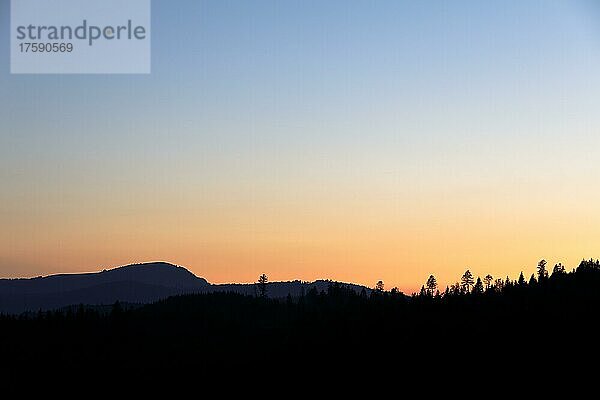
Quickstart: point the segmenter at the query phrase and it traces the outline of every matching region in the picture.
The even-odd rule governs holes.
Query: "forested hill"
[[[123,266],[94,273],[62,274],[26,279],[0,279],[0,313],[18,314],[24,312],[32,312],[52,310],[74,305],[111,305],[117,301],[124,303],[143,304],[154,302],[174,295],[219,292],[232,292],[245,295],[257,295],[257,288],[256,284],[210,284],[204,278],[198,277],[185,268],[164,262],[154,262]],[[314,282],[293,281],[289,282],[264,282],[265,296],[272,298],[284,298],[289,295],[296,297],[314,288],[319,291],[326,290],[331,281],[319,280]],[[368,294],[371,290],[360,285],[344,284],[357,292],[365,290]]]
[[[49,363],[57,371],[69,372],[72,366],[135,373],[192,371],[196,374],[220,371],[275,372],[330,370],[372,371],[387,365],[373,360],[387,358],[395,361],[394,371],[445,366],[467,364],[481,369],[511,360],[511,369],[547,368],[553,370],[598,356],[595,334],[600,304],[600,264],[596,261],[585,261],[570,273],[559,267],[547,274],[544,263],[532,279],[505,280],[486,286],[480,281],[436,294],[427,289],[409,298],[396,291],[373,290],[369,295],[332,282],[324,292],[313,288],[297,298],[275,299],[224,292],[175,296],[140,308],[125,310],[117,302],[108,315],[84,307],[52,312],[41,312],[19,317],[0,316],[0,329],[4,342],[12,345],[0,347],[0,356],[6,365],[42,366]],[[35,346],[42,339],[48,346]]]

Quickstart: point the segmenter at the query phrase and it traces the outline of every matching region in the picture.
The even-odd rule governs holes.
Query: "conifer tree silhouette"
[[[267,275],[263,273],[264,274],[260,275],[258,281],[257,280],[258,293],[261,298],[265,298],[267,293],[267,287],[268,279]]]
[[[535,274],[532,274],[529,281],[529,285],[532,286],[530,285],[534,285],[538,282],[537,281],[535,277]]]
[[[527,284],[526,283],[523,272],[521,270],[521,272],[518,279],[517,283],[519,286],[523,286]]]
[[[461,288],[464,293],[470,293],[472,287],[473,287],[474,283],[474,279],[472,273],[467,269],[461,278]]]
[[[546,268],[547,263],[546,260],[542,259],[538,264],[537,269],[538,277],[538,281],[541,283],[546,280],[548,276],[548,272]]]
[[[426,283],[426,285],[427,291],[430,296],[433,296],[437,288],[437,282],[435,277],[433,276],[435,275],[430,275]]]
[[[553,269],[552,276],[559,276],[564,274],[565,272],[565,268],[561,263],[557,263],[554,267]]]
[[[473,287],[473,294],[482,294],[484,290],[484,287],[481,279],[478,277],[476,282]]]
[[[493,276],[489,274],[487,274],[484,279],[485,285],[485,289],[488,290],[490,289],[493,281]]]

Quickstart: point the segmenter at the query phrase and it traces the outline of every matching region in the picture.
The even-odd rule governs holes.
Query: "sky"
[[[148,75],[10,75],[9,56],[9,0],[0,2],[0,277],[28,277],[54,273],[93,271],[136,262],[163,260],[182,265],[211,282],[253,282],[263,272],[272,280],[328,278],[373,286],[379,280],[408,292],[416,291],[433,273],[442,287],[457,281],[468,267],[476,276],[517,277],[521,270],[530,275],[541,258],[573,268],[583,258],[600,257],[600,24],[600,5],[592,1],[292,1],[153,0],[152,5],[152,72]]]

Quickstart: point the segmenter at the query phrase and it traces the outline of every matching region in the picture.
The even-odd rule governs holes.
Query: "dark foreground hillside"
[[[426,293],[410,298],[395,292],[373,291],[369,296],[333,283],[326,292],[310,291],[298,299],[277,300],[224,293],[177,296],[130,311],[116,304],[108,314],[81,307],[65,311],[0,318],[2,368],[11,374],[21,371],[50,370],[58,374],[89,373],[96,371],[127,372],[128,376],[186,372],[200,377],[210,373],[269,373],[290,374],[296,371],[372,371],[394,365],[394,371],[430,369],[449,370],[460,365],[475,369],[510,364],[512,369],[543,368],[549,372],[558,366],[572,368],[584,360],[594,360],[598,354],[596,335],[600,303],[600,265],[585,261],[574,273],[561,272],[529,282],[504,282],[501,288],[492,286],[486,291],[476,287],[468,293],[457,291],[435,296]]]

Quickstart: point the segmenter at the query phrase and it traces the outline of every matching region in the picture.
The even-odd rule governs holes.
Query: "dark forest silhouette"
[[[51,368],[55,371],[72,370],[84,365],[88,368],[115,368],[132,373],[183,370],[203,373],[228,370],[273,371],[380,368],[385,364],[374,363],[377,358],[397,360],[399,368],[417,365],[440,368],[460,364],[476,366],[493,365],[509,357],[517,368],[564,360],[577,360],[580,356],[594,357],[597,351],[594,338],[600,301],[600,262],[589,260],[569,272],[559,263],[549,273],[546,261],[539,262],[535,275],[527,281],[522,272],[516,280],[491,277],[475,278],[469,270],[455,283],[440,291],[435,277],[430,275],[420,293],[406,296],[396,288],[386,291],[381,281],[370,291],[359,292],[342,284],[330,283],[327,290],[319,291],[314,287],[299,296],[276,299],[267,297],[267,276],[263,275],[257,282],[255,296],[236,293],[211,293],[174,296],[156,303],[132,308],[117,302],[107,310],[81,305],[53,311],[0,316],[1,354],[4,366],[24,365],[28,368]]]

